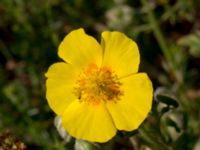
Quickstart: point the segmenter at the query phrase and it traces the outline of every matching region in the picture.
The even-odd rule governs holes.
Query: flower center
[[[119,81],[118,77],[112,72],[110,68],[106,67],[103,67],[99,68],[94,64],[90,64],[86,69],[79,77],[76,84],[74,92],[80,101],[81,102],[86,102],[94,104],[99,104],[100,101],[112,101],[117,102],[123,94],[123,93],[120,89],[121,84]]]

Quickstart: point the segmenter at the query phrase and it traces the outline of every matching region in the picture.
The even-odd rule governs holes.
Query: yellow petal
[[[152,97],[153,91],[152,84],[148,77],[145,73],[137,73],[139,74],[132,75],[128,77],[121,79],[122,85],[123,95],[120,100],[119,99],[116,103],[110,101],[106,103],[106,105],[114,121],[114,123],[117,129],[122,130],[130,131],[138,128],[138,127],[143,121],[147,116],[151,108],[152,102]]]
[[[58,54],[60,58],[78,68],[83,69],[90,64],[95,64],[99,67],[102,61],[102,50],[100,44],[92,37],[86,34],[82,28],[73,31],[68,34],[60,44]]]
[[[136,43],[122,33],[118,32],[109,32],[107,31],[102,33],[102,39],[101,44],[103,48],[104,53],[103,56],[103,66],[110,66],[116,73],[119,77],[125,76],[130,74],[132,73],[136,73],[138,70],[140,59],[138,48]]]
[[[78,76],[78,72],[70,65],[65,63],[56,63],[51,66],[50,67],[47,73],[45,74],[47,78],[46,85],[46,96],[49,104],[56,114],[60,115],[75,98],[73,91],[74,86],[76,77]]]
[[[112,119],[107,111],[105,106],[104,106],[103,102],[96,105],[89,104],[84,102],[79,102],[78,100],[74,102],[69,106],[61,117],[62,119],[62,123],[65,129],[74,137],[78,139],[86,140],[92,142],[105,142],[112,138],[116,133],[116,129],[112,121]]]

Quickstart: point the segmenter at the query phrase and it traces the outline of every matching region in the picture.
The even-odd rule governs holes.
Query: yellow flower
[[[101,45],[92,37],[86,34],[83,29],[78,29],[69,33],[62,42],[59,47],[58,54],[64,61],[52,65],[46,74],[47,80],[46,84],[47,90],[47,97],[48,103],[53,111],[62,118],[62,124],[69,134],[76,138],[93,142],[105,142],[111,139],[115,135],[117,130],[131,131],[138,128],[147,116],[151,108],[153,91],[152,84],[148,77],[145,73],[138,73],[140,58],[137,44],[122,33],[118,32],[110,32],[106,31],[102,33]]]

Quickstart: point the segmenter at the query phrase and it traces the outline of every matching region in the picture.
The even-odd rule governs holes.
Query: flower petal
[[[103,66],[109,66],[115,71],[119,78],[130,74],[138,72],[138,70],[140,59],[138,48],[136,43],[130,39],[125,35],[123,33],[117,32],[110,32],[106,31],[102,33],[102,39],[101,44],[103,48],[104,52],[103,57]]]
[[[82,28],[73,31],[68,34],[60,44],[58,53],[59,57],[63,59],[65,61],[73,65],[78,68],[84,69],[88,64],[95,64],[99,67],[102,61],[102,50],[100,44],[92,37],[86,34]]]
[[[63,63],[56,63],[51,66],[50,67],[48,71],[45,75],[47,77],[46,86],[47,92],[46,90],[46,95],[49,105],[54,111],[57,115],[63,114],[62,113],[72,101],[76,99],[74,93],[73,95],[73,90],[75,82],[76,77],[78,76],[78,72],[69,64]]]
[[[65,129],[73,136],[79,139],[86,140],[92,142],[105,142],[112,138],[116,133],[116,129],[112,121],[112,119],[107,111],[106,107],[104,106],[103,102],[97,105],[94,105],[83,102],[79,102],[78,100],[74,102],[69,106],[61,117],[62,119],[62,123]]]
[[[151,108],[152,102],[152,97],[153,91],[152,84],[148,77],[145,73],[137,73],[139,74],[132,75],[128,77],[121,79],[122,85],[123,95],[120,100],[115,103],[110,101],[106,103],[106,105],[113,119],[115,125],[117,129],[122,130],[130,131],[138,128],[138,127],[143,121],[147,116]]]

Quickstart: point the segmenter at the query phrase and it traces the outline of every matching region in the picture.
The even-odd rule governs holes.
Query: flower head
[[[93,37],[86,34],[83,29],[78,29],[69,33],[60,44],[58,54],[64,61],[52,65],[46,74],[47,80],[46,84],[47,90],[47,99],[50,106],[54,112],[62,118],[62,124],[69,134],[70,133],[73,137],[94,142],[105,142],[112,138],[116,133],[117,130],[131,131],[138,128],[146,117],[151,108],[153,88],[151,82],[145,73],[138,73],[140,58],[137,44],[122,33],[118,32],[110,32],[106,31],[102,33],[102,37],[100,45]]]

